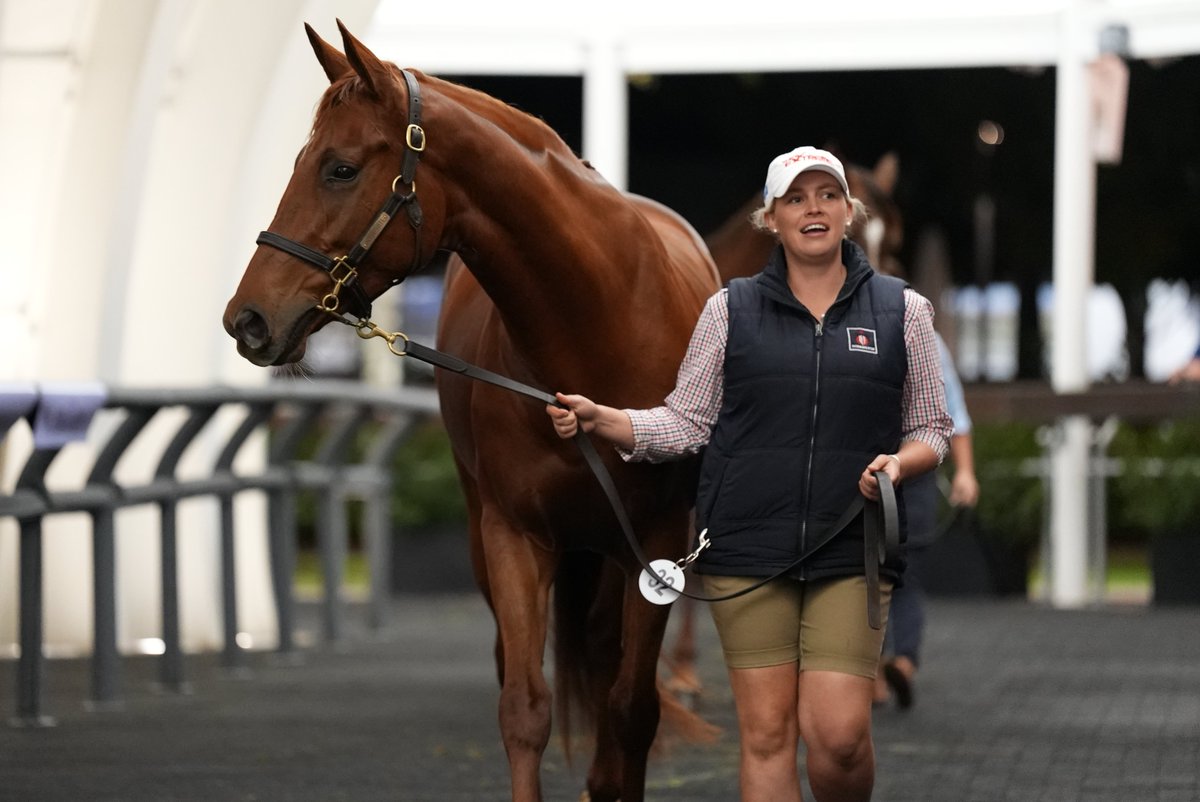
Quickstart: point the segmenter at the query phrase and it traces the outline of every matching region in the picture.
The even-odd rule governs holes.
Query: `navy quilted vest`
[[[703,459],[697,502],[697,522],[713,542],[696,563],[697,572],[764,577],[780,571],[820,539],[854,499],[861,470],[878,454],[898,451],[901,438],[901,405],[907,362],[904,334],[904,281],[874,273],[858,245],[846,241],[842,250],[848,278],[821,324],[795,298],[787,286],[782,250],[778,247],[762,274],[731,281],[728,288],[729,321],[723,405]],[[863,572],[862,515],[794,573],[804,579]],[[894,577],[903,565],[888,565],[884,572]]]

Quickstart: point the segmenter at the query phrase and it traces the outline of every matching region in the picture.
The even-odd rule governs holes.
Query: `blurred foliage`
[[[1041,479],[1036,475],[1034,462],[1042,456],[1042,449],[1037,440],[1038,426],[1021,423],[976,424],[972,433],[977,477],[980,483],[980,497],[976,512],[980,530],[984,535],[1009,545],[1030,548],[1036,547],[1041,536],[1044,491]]]
[[[417,425],[397,451],[392,467],[393,491],[391,501],[391,519],[394,525],[401,528],[437,527],[466,521],[466,510],[447,436],[439,420],[432,420]],[[317,493],[301,491],[297,500],[297,523],[300,549],[310,549],[316,546]],[[362,459],[379,429],[378,423],[366,423],[358,433],[356,441],[347,455],[347,463],[353,463]],[[356,548],[361,544],[362,503],[354,501],[347,503],[347,522],[351,547]],[[317,426],[297,448],[296,457],[302,460],[311,459],[319,446],[321,431]]]
[[[1135,425],[1123,421],[1118,427],[1106,454],[1120,462],[1123,470],[1107,482],[1107,521],[1110,543],[1146,544],[1158,533],[1193,531],[1200,538],[1200,417]],[[1040,538],[1043,518],[1044,488],[1033,462],[1042,456],[1038,426],[1018,423],[978,424],[973,432],[975,456],[981,491],[977,513],[981,530],[986,536],[1010,544],[1036,547]]]
[[[1190,529],[1200,538],[1200,417],[1142,425],[1120,424],[1108,451],[1110,457],[1121,460],[1125,470],[1108,481],[1108,526],[1113,543],[1147,543],[1156,533]],[[979,530],[985,537],[1008,546],[1030,549],[1038,547],[1043,521],[1044,486],[1037,472],[1037,461],[1043,456],[1038,425],[1019,423],[979,423],[973,431],[976,468],[982,491],[976,513]],[[466,522],[466,509],[447,435],[438,420],[419,425],[397,452],[393,465],[392,521],[400,528],[441,527]],[[312,547],[316,512],[314,494],[301,493],[298,511],[302,547]],[[361,504],[349,504],[351,543],[357,545]],[[351,457],[359,459],[375,429],[366,426]],[[316,445],[316,436],[298,452],[302,458],[312,455]],[[940,470],[947,472],[953,468],[949,464]]]
[[[419,427],[398,451],[393,466],[394,491],[392,498],[392,520],[397,526],[412,527],[439,525],[466,521],[466,508],[447,434],[439,421],[431,421]]]
[[[1140,425],[1120,424],[1108,451],[1109,456],[1122,461],[1123,471],[1109,482],[1109,527],[1119,539],[1147,541],[1156,535],[1171,532],[1190,531],[1200,538],[1200,416],[1187,419]]]

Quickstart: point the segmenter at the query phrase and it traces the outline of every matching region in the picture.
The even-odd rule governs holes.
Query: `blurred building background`
[[[337,17],[384,58],[470,84],[542,117],[614,184],[660,200],[684,214],[703,233],[714,229],[760,188],[764,166],[774,154],[805,142],[833,146],[850,161],[871,166],[886,152],[900,157],[896,196],[907,219],[904,260],[919,287],[933,298],[968,383],[1044,380],[1059,392],[1080,392],[1098,382],[1161,381],[1200,341],[1200,263],[1200,2],[1179,0],[1011,0],[1002,4],[865,0],[851,6],[815,8],[771,1],[739,7],[703,0],[685,5],[619,0],[598,6],[546,2],[419,4],[376,0],[0,0],[0,230],[8,250],[0,270],[1,381],[97,380],[126,386],[266,383],[271,374],[241,360],[219,322],[225,304],[273,211],[326,81],[303,34],[305,20],[335,43]],[[1055,555],[1054,602],[1068,606],[1086,602],[1088,448],[1097,434],[1087,421],[1073,421],[1055,446],[1048,523]],[[310,351],[310,372],[387,384],[407,379],[385,351],[365,349],[348,329],[326,331]],[[431,339],[440,293],[435,271],[393,291],[379,307],[382,318]],[[86,536],[76,521],[54,521],[49,594],[66,593],[86,576]],[[132,510],[122,528],[122,571],[132,577],[147,572],[152,524]],[[15,541],[0,527],[0,642],[13,627]],[[154,590],[126,580],[123,625],[131,634],[155,625],[138,601]],[[6,487],[29,444],[18,430],[0,452]],[[84,639],[84,623],[49,621],[52,638]],[[188,561],[199,572],[214,561],[212,544],[193,543]],[[243,538],[247,576],[262,571],[261,545]],[[197,610],[190,632],[216,631],[211,611]],[[263,514],[251,505],[239,513],[252,521]],[[193,515],[202,525],[214,511],[200,508]]]

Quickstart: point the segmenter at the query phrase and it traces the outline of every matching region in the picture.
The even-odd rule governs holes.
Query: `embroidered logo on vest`
[[[847,328],[849,350],[874,354],[878,354],[876,339],[876,333],[874,329],[854,327]]]

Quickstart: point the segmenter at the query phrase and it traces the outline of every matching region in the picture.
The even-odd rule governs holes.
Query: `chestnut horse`
[[[904,275],[899,259],[904,237],[903,217],[893,195],[899,171],[898,155],[890,152],[883,155],[872,170],[849,162],[845,164],[846,176],[851,195],[863,201],[869,213],[866,221],[857,221],[846,234],[863,247],[871,264],[885,274]],[[762,196],[756,193],[719,227],[704,238],[724,284],[734,278],[753,275],[763,268],[777,242],[776,238],[755,228],[750,221],[751,214],[763,204]],[[678,624],[673,646],[663,655],[669,672],[664,684],[669,690],[693,703],[703,688],[695,670],[695,636],[694,621],[696,602],[687,596],[678,601]]]
[[[441,251],[452,251],[438,337],[441,350],[532,387],[580,392],[625,407],[657,405],[670,390],[703,303],[720,285],[703,241],[682,218],[659,204],[616,191],[543,122],[482,93],[382,61],[339,24],[344,54],[306,27],[317,58],[330,80],[277,211],[225,312],[224,323],[244,357],[258,365],[278,365],[301,359],[307,337],[344,310],[365,320],[371,301]],[[495,617],[500,727],[510,766],[513,800],[541,800],[540,764],[551,734],[552,707],[562,732],[569,734],[568,711],[582,712],[593,724],[594,750],[584,794],[594,802],[643,801],[647,758],[661,715],[655,670],[670,609],[645,602],[638,591],[639,564],[599,486],[573,444],[557,439],[540,402],[441,370],[437,378],[441,407],[468,506],[473,574]],[[624,465],[612,449],[601,449],[643,550],[650,559],[683,557],[689,545],[695,462]],[[542,672],[550,621],[554,621],[555,694]]]

